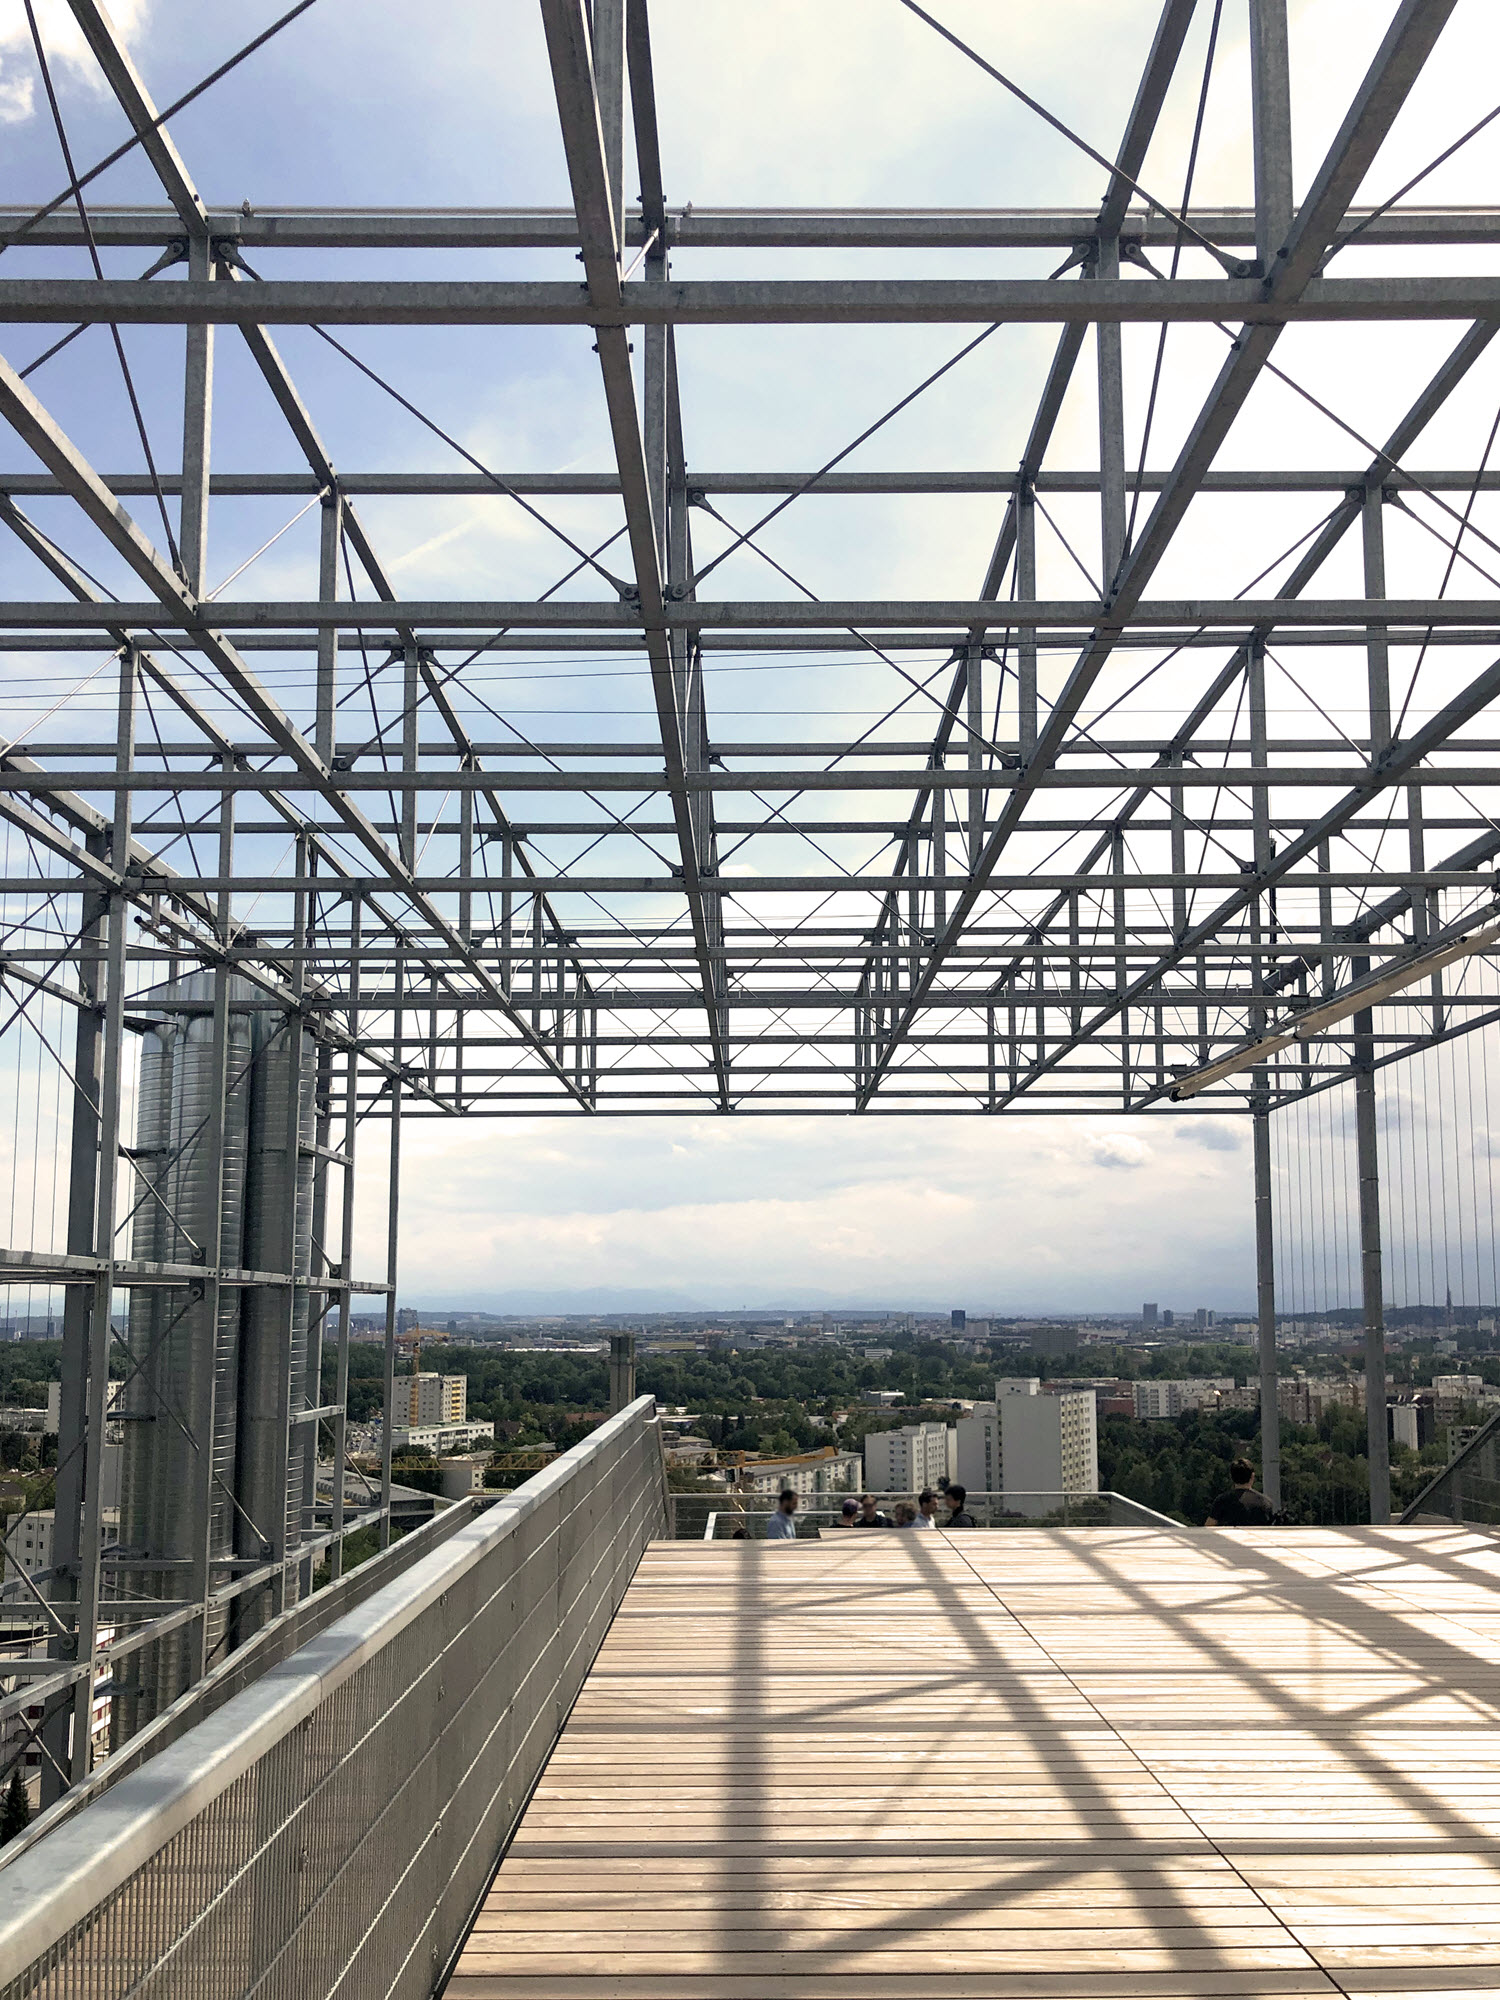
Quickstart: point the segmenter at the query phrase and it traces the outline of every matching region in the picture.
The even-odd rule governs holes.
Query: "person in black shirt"
[[[866,1493],[860,1496],[859,1506],[860,1510],[852,1525],[857,1528],[889,1528],[893,1525],[890,1517],[878,1509],[876,1501],[873,1495]]]
[[[973,1527],[977,1524],[965,1508],[966,1488],[960,1484],[950,1483],[943,1492],[950,1511],[949,1515],[940,1525],[945,1528]]]
[[[1206,1525],[1213,1527],[1239,1527],[1272,1524],[1276,1510],[1263,1494],[1254,1489],[1254,1466],[1243,1457],[1231,1461],[1230,1472],[1233,1484],[1230,1490],[1220,1495],[1212,1502]]]

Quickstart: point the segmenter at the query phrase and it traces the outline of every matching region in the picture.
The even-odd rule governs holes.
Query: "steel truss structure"
[[[312,1361],[284,1362],[276,1409],[284,1466],[298,1425],[327,1424],[342,1464],[351,1294],[383,1297],[391,1384],[400,1123],[405,1117],[883,1112],[1256,1114],[1263,1329],[1274,1340],[1266,1120],[1288,1098],[1353,1079],[1496,1017],[1500,992],[1480,957],[1176,1101],[1172,1093],[1297,1013],[1471,932],[1495,907],[1500,614],[1486,509],[1500,477],[1477,423],[1470,457],[1434,470],[1415,463],[1437,418],[1493,381],[1500,280],[1472,273],[1474,251],[1500,242],[1500,210],[1360,201],[1456,0],[1400,0],[1330,147],[1294,200],[1286,0],[1249,0],[1254,189],[1243,208],[1169,207],[1139,181],[1201,9],[1164,0],[1096,210],[700,211],[674,200],[658,133],[647,0],[539,0],[573,202],[564,210],[359,211],[211,207],[99,0],[68,3],[166,198],[161,206],[91,207],[81,175],[46,210],[0,212],[0,319],[50,343],[28,368],[0,359],[0,412],[21,448],[0,478],[0,509],[26,589],[0,606],[0,651],[36,657],[107,651],[115,712],[104,734],[63,703],[0,750],[0,817],[13,832],[3,964],[9,1033],[49,1000],[77,1017],[65,1068],[74,1105],[67,1242],[3,1252],[10,1279],[65,1288],[67,1357],[49,1722],[70,1702],[79,1726],[48,1738],[58,1778],[86,1769],[94,1632],[129,1613],[104,1582],[99,1463],[115,1294],[155,1288],[215,1326],[225,1294],[279,1297],[282,1322],[337,1330],[338,1393],[324,1409]],[[846,466],[889,411],[824,466],[736,475],[697,461],[688,361],[700,327],[962,326],[964,344],[899,410],[1003,328],[1057,329],[1019,461],[997,470],[890,472]],[[361,359],[341,330],[373,326],[591,329],[614,462],[583,473],[523,474],[488,465]],[[778,525],[870,497],[960,500],[995,522],[991,556],[970,597],[821,599]],[[26,378],[86,327],[183,329],[181,468],[98,472]],[[525,512],[567,545],[559,583],[527,601],[403,601],[360,507],[463,498]],[[311,1163],[310,1226],[253,1269],[223,1251],[233,1016],[261,1013],[290,1055],[285,1142]],[[218,1068],[193,1142],[216,1220],[190,1234],[172,1193],[126,1129],[130,1048],[163,1021],[208,1021]],[[199,1445],[192,1581],[129,1642],[155,1646],[175,1619],[210,1666],[215,1606],[255,1588],[292,1602],[312,1556],[348,1531],[343,1481],[289,1509],[227,1586],[201,1538],[214,1503],[212,1454]],[[337,469],[272,335],[309,327],[442,444],[432,472]],[[1297,381],[1296,332],[1335,323],[1352,351],[1374,328],[1448,320],[1447,354],[1379,438]],[[489,699],[477,664],[598,659],[650,685],[650,740],[533,736]],[[235,600],[208,588],[211,529],[237,502],[282,497],[321,524],[313,593],[297,601]],[[809,690],[826,665],[857,666],[870,722],[740,740],[716,721],[709,687],[730,660]],[[1148,467],[1125,336],[1192,329],[1217,344],[1198,407],[1163,461]],[[983,251],[999,277],[693,277],[697,251],[932,251]],[[280,416],[279,471],[220,472],[211,463],[215,342],[242,341]],[[1312,405],[1348,448],[1331,469],[1247,464],[1246,414],[1269,383]],[[368,1116],[391,1121],[390,1268],[363,1283],[349,1267],[355,1134]],[[557,279],[413,278],[408,253],[558,252]],[[1228,574],[1218,504],[1271,520],[1278,558],[1193,595],[1172,578]],[[1070,397],[1096,406],[1098,465],[1050,464]],[[125,1255],[123,1224],[153,1200],[170,1216],[165,1254]],[[614,532],[585,547],[547,511],[585,497],[606,505]],[[392,253],[392,276],[304,275],[322,252]],[[213,1380],[176,1420],[202,1440],[216,1423]],[[105,275],[100,252],[152,255],[145,277]],[[771,594],[714,597],[719,564]],[[367,1517],[389,1526],[390,1447]],[[156,507],[167,551],[135,520],[134,501]],[[95,276],[59,275],[59,253],[93,256]]]

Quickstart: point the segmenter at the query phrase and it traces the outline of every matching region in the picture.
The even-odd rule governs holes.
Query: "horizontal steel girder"
[[[713,472],[689,470],[685,482],[693,494],[822,497],[1013,494],[1027,482],[1010,470],[814,472]],[[619,475],[609,472],[525,472],[500,472],[493,477],[471,472],[339,472],[337,482],[345,497],[488,497],[502,503],[510,492],[528,495],[601,496],[620,493]],[[1363,493],[1369,469],[1245,469],[1206,473],[1199,489],[1206,493]],[[1500,491],[1500,470],[1423,469],[1412,472],[1391,465],[1381,481],[1387,493]],[[312,472],[281,473],[215,473],[209,478],[210,493],[216,497],[313,496],[325,484]],[[105,489],[121,497],[151,497],[159,486],[169,497],[181,493],[182,481],[178,474],[115,473],[99,475]],[[1030,485],[1039,493],[1093,494],[1099,492],[1099,473],[1086,470],[1040,471]],[[48,474],[0,470],[0,492],[20,497],[66,494],[66,487]],[[1129,480],[1130,491],[1162,491],[1171,474],[1148,469]]]
[[[795,632],[836,630],[880,633],[887,628],[967,628],[999,634],[1029,628],[1087,628],[1104,615],[1099,602],[1081,600],[971,600],[907,601],[683,600],[666,604],[660,618],[669,626],[694,630]],[[641,630],[640,614],[631,603],[589,600],[535,601],[404,600],[396,607],[349,601],[214,601],[213,630],[355,630],[373,634],[413,628],[574,630],[635,634]],[[1462,598],[1245,599],[1143,600],[1120,623],[1167,633],[1204,627],[1238,637],[1251,627],[1480,627],[1500,636],[1500,601]],[[12,600],[4,605],[4,618],[12,626],[59,630],[193,630],[198,621],[192,608],[148,601],[93,603]]]
[[[1096,209],[969,209],[701,208],[666,210],[665,237],[670,248],[1067,248],[1094,237],[1099,223]],[[207,208],[207,225],[215,239],[250,249],[577,249],[581,240],[575,214],[565,208],[351,208],[267,205],[253,210]],[[1367,246],[1414,244],[1441,246],[1500,241],[1500,206],[1405,206],[1383,213],[1353,206],[1347,216]],[[90,207],[93,238],[102,247],[165,247],[182,237],[183,220],[169,205]],[[1187,217],[1196,229],[1222,247],[1253,248],[1256,234],[1253,208],[1192,209]],[[36,248],[83,247],[87,240],[71,207],[30,224],[19,243]],[[1171,247],[1177,240],[1176,223],[1156,212],[1127,206],[1120,228],[1123,241]],[[623,240],[638,248],[647,233],[638,206],[623,215]],[[30,223],[30,210],[0,208],[0,237]]]
[[[241,285],[185,280],[0,278],[0,322],[114,324],[560,326],[967,323],[1222,323],[1361,322],[1488,318],[1500,313],[1500,278],[1388,276],[1315,280],[1295,299],[1268,299],[1259,280],[954,280],[696,281],[624,284],[617,303],[595,303],[575,283],[441,280],[277,280]]]

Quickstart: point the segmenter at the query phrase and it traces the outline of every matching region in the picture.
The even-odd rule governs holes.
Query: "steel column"
[[[94,1253],[99,1260],[90,1313],[82,1507],[77,1603],[77,1658],[91,1669],[74,1684],[71,1777],[76,1784],[91,1769],[91,1728],[94,1681],[98,1658],[99,1608],[101,1596],[102,1482],[111,1341],[121,1114],[129,907],[123,892],[111,894],[107,923],[108,946],[105,964],[103,1034]],[[135,746],[138,659],[129,647],[120,656],[116,732],[116,767],[121,773],[131,767]],[[107,858],[118,877],[126,872],[131,838],[131,794],[116,790]]]
[[[1370,1522],[1383,1526],[1390,1521],[1390,1480],[1383,1286],[1382,1232],[1376,1086],[1373,1062],[1373,1015],[1368,1010],[1353,1017],[1356,1045],[1359,1051],[1354,1078],[1361,1287],[1364,1332]]]
[[[395,1068],[390,1082],[390,1121],[388,1167],[385,1324],[384,1333],[380,1519],[380,1547],[389,1547],[391,1536],[391,1497],[394,1415],[395,1349],[398,1310],[396,1289],[399,1258],[399,1239],[405,964],[404,952],[398,948],[393,1019]]]
[[[76,1011],[74,1028],[66,1246],[71,1254],[88,1254],[96,1249],[96,1212],[101,1165],[100,1124],[104,1023],[101,1004],[109,992],[105,960],[111,900],[91,884],[84,890],[77,975],[83,1004]],[[82,1528],[88,1443],[88,1388],[92,1355],[91,1317],[95,1287],[90,1283],[72,1283],[64,1288],[58,1456],[54,1493],[54,1563],[58,1572],[50,1596],[59,1607],[77,1604],[83,1551]],[[64,1772],[79,1775],[69,1740],[74,1701],[62,1695],[48,1703],[42,1730],[41,1802],[45,1807],[61,1794]],[[49,1644],[50,1656],[77,1662],[90,1656],[79,1621],[71,1639],[56,1637]],[[86,835],[89,853],[107,861],[110,844],[102,833]]]
[[[1266,278],[1289,235],[1294,213],[1290,80],[1286,0],[1249,0],[1249,18],[1255,201],[1255,252],[1260,275]]]
[[[1275,1269],[1275,1246],[1269,1113],[1262,1104],[1252,1116],[1252,1152],[1257,1308],[1257,1345],[1260,1398],[1261,1485],[1268,1499],[1279,1508],[1281,1501],[1279,1387]]]

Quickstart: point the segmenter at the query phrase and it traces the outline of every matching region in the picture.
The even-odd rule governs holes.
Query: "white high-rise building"
[[[940,1423],[922,1423],[866,1435],[863,1448],[865,1488],[870,1492],[917,1493],[928,1487],[936,1488],[939,1480],[949,1475],[949,1428]]]
[[[957,1424],[957,1478],[971,1492],[1005,1492],[1009,1494],[1077,1494],[1098,1492],[1097,1427],[1094,1391],[1073,1389],[1056,1395],[1040,1394],[1027,1377],[998,1382],[996,1402],[975,1404],[973,1413]]]
[[[1001,1424],[997,1404],[980,1402],[975,1404],[971,1413],[959,1419],[956,1426],[957,1480],[971,1493],[992,1492],[1002,1490],[1002,1449]]]
[[[53,1567],[56,1523],[55,1508],[31,1511],[15,1517],[9,1523],[4,1540],[4,1550],[11,1564],[28,1575]],[[104,1507],[101,1511],[105,1528],[117,1534],[119,1515],[116,1491],[116,1504]]]

